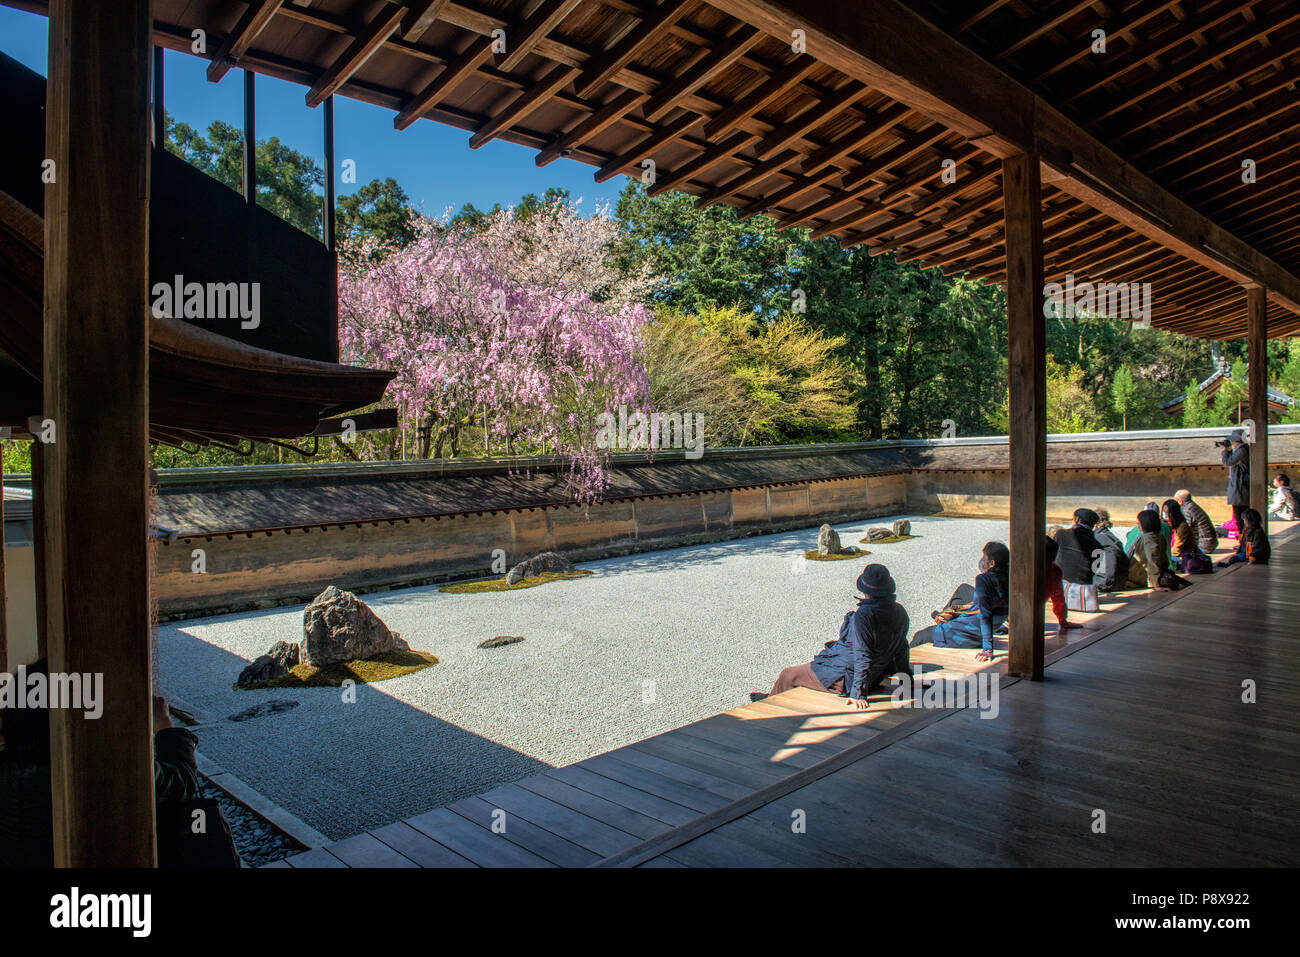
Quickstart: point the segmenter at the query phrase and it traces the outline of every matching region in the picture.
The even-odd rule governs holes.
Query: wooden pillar
[[[244,70],[244,120],[243,183],[245,199],[251,213],[257,204],[256,153],[256,113],[255,74],[250,70]]]
[[[154,866],[155,852],[147,552],[148,218],[150,137],[149,81],[152,19],[151,0],[54,0],[50,5],[46,148],[57,174],[45,193],[44,350],[43,415],[55,424],[54,440],[43,447],[44,626],[51,673],[99,676],[100,718],[88,721],[81,710],[51,709],[51,762],[55,863],[60,866]]]
[[[323,121],[325,174],[324,179],[324,204],[323,239],[326,249],[333,251],[336,245],[336,217],[334,127],[334,118],[333,95],[324,101]]]
[[[165,147],[165,93],[164,48],[156,45],[153,49],[153,82],[152,97],[153,119],[153,142],[156,147]]]
[[[1029,153],[1003,160],[1003,178],[1007,272],[1009,419],[1011,599],[1008,673],[1042,680],[1044,661],[1046,447],[1046,396],[1044,284],[1039,156]]]
[[[1267,527],[1271,477],[1268,464],[1267,345],[1267,308],[1266,289],[1256,285],[1247,288],[1248,312],[1248,417],[1254,421],[1252,441],[1250,448],[1250,505],[1259,511]]]
[[[7,598],[5,577],[4,514],[3,482],[4,476],[3,453],[3,438],[0,438],[0,673],[6,672],[8,668],[7,605]],[[0,436],[4,435],[4,431],[0,431]]]
[[[46,594],[44,570],[45,566],[45,544],[46,536],[43,445],[35,440],[30,443],[31,471],[31,494],[33,529],[33,549],[35,586],[37,660],[48,659],[48,650],[46,624]]]

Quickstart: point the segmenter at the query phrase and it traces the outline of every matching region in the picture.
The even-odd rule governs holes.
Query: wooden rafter
[[[207,80],[218,82],[233,67],[271,21],[284,0],[253,0],[247,7],[231,32],[222,42],[207,69]]]
[[[323,102],[352,77],[383,45],[399,26],[407,10],[403,5],[389,2],[385,4],[361,33],[356,36],[344,51],[321,76],[305,96],[307,106],[314,108]]]

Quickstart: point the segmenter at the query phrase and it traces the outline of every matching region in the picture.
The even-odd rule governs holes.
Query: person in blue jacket
[[[984,546],[974,589],[974,599],[968,609],[946,621],[940,621],[918,633],[911,641],[912,646],[931,642],[937,647],[980,648],[976,661],[992,661],[995,634],[1007,618],[1009,611],[1009,550],[1003,543],[989,542]]]
[[[888,676],[899,672],[908,673],[910,666],[910,654],[908,646],[909,616],[895,598],[895,583],[884,565],[867,565],[857,580],[857,588],[864,597],[843,618],[838,637],[827,642],[811,662],[783,669],[769,694],[773,695],[799,687],[848,696],[850,707],[868,709],[868,693]],[[755,693],[750,695],[755,701],[765,696]]]

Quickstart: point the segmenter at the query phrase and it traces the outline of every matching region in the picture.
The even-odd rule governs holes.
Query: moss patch
[[[887,544],[905,541],[916,538],[921,536],[908,534],[901,536],[890,536],[886,538],[871,540],[865,537],[859,540],[861,543],[880,544]]]
[[[834,554],[824,555],[820,554],[817,549],[813,549],[804,553],[804,558],[811,561],[836,561],[862,557],[871,553],[866,550],[844,551]]]
[[[552,581],[583,578],[592,575],[592,571],[584,569],[576,569],[566,572],[548,572],[524,578],[513,584],[507,584],[505,578],[448,584],[440,587],[441,592],[456,594],[463,594],[505,591],[533,587]]]
[[[367,659],[354,660],[321,667],[305,664],[296,665],[284,676],[250,685],[249,689],[319,687],[340,687],[346,679],[358,684],[373,683],[406,675],[438,663],[439,659],[433,654],[421,651],[408,650],[390,652]]]

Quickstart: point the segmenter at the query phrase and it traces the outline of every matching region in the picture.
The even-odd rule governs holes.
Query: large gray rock
[[[300,647],[301,658],[304,663],[322,666],[353,660],[370,658],[390,651],[409,650],[409,646],[399,635],[388,628],[369,607],[352,593],[330,585],[308,605],[304,614],[304,637]]]
[[[828,524],[824,524],[819,528],[818,539],[818,555],[831,555],[840,554],[842,547],[838,533]]]
[[[505,578],[506,584],[516,584],[523,578],[532,577],[547,572],[567,572],[573,569],[572,563],[557,553],[548,551],[521,562],[509,570]]]
[[[894,536],[901,537],[907,536],[911,534],[911,530],[910,521],[906,519],[901,519],[893,522],[892,528]]]
[[[893,537],[894,533],[892,529],[878,526],[868,528],[866,537],[869,542],[879,541]]]

